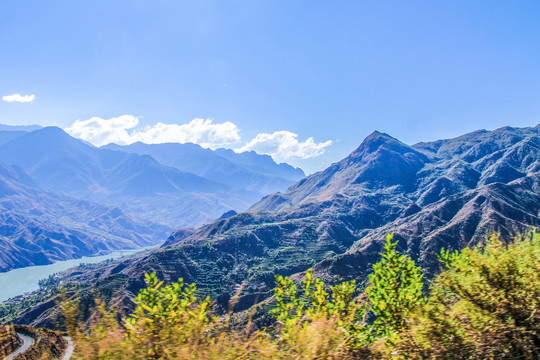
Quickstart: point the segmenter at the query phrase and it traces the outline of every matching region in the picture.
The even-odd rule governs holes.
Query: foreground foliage
[[[119,324],[115,311],[107,311],[103,302],[98,300],[96,312],[89,325],[78,326],[73,304],[63,303],[69,331],[76,343],[76,359],[349,359],[356,358],[391,359],[537,359],[540,346],[540,248],[538,235],[533,235],[506,245],[495,236],[483,248],[467,249],[457,252],[442,251],[440,257],[444,271],[433,280],[428,295],[423,294],[424,283],[421,271],[411,259],[396,250],[397,244],[388,235],[381,259],[373,268],[368,287],[359,295],[354,280],[328,287],[309,270],[302,282],[276,275],[274,326],[268,329],[252,329],[251,321],[244,328],[230,324],[230,315],[219,318],[212,314],[212,304],[209,298],[198,299],[195,284],[185,285],[181,279],[176,283],[165,285],[154,274],[146,275],[147,287],[135,298],[136,310]]]
[[[425,305],[418,308],[409,317],[407,330],[401,334],[400,350],[403,358],[410,359],[436,358],[445,359],[538,359],[540,346],[540,247],[539,236],[535,235],[523,239],[519,239],[507,246],[497,236],[493,237],[484,249],[465,249],[460,252],[451,253],[443,251],[439,257],[446,268],[432,284],[429,301]]]

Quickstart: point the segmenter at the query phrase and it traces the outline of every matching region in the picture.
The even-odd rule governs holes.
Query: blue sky
[[[324,168],[353,150],[373,130],[383,131],[407,143],[451,137],[481,128],[492,129],[502,126],[533,126],[540,122],[540,2],[536,1],[205,1],[128,0],[102,1],[20,1],[0,2],[0,96],[19,94],[36,96],[31,102],[0,101],[0,123],[57,125],[93,142],[142,140],[149,141],[195,141],[210,147],[220,146],[271,153],[279,160],[290,162],[310,172]]]

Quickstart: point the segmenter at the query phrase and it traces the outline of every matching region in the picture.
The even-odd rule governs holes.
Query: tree
[[[421,304],[423,300],[422,291],[424,286],[423,277],[420,268],[416,267],[414,261],[405,255],[402,255],[396,250],[397,242],[392,242],[393,234],[387,235],[381,260],[373,265],[373,273],[368,276],[370,284],[366,289],[367,296],[371,306],[371,310],[375,315],[374,327],[376,334],[380,337],[389,336],[402,328],[405,324],[405,319],[409,312],[415,307]]]
[[[178,282],[163,286],[163,281],[159,281],[155,273],[145,275],[147,287],[140,290],[138,296],[133,300],[137,305],[134,312],[125,321],[125,326],[127,330],[127,337],[133,344],[147,349],[148,358],[157,359],[164,358],[163,349],[172,348],[179,344],[193,344],[202,341],[203,335],[215,320],[209,313],[211,303],[208,296],[204,300],[200,300],[195,296],[196,288],[195,284],[185,285],[182,278]]]

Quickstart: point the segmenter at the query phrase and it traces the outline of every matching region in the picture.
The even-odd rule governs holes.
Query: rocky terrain
[[[409,255],[431,274],[437,271],[436,255],[442,247],[453,250],[478,243],[494,232],[511,235],[540,225],[540,128],[505,128],[490,131],[479,131],[456,138],[409,146],[386,134],[375,132],[366,138],[357,149],[344,159],[319,172],[299,181],[285,192],[269,195],[251,207],[249,211],[226,217],[195,229],[181,229],[175,232],[160,250],[137,257],[62,275],[60,279],[77,284],[93,285],[117,304],[129,305],[129,300],[144,284],[144,272],[157,271],[158,277],[172,282],[181,276],[187,282],[195,282],[202,293],[212,295],[223,312],[227,309],[230,298],[238,292],[240,296],[235,309],[243,310],[271,295],[275,274],[294,275],[313,267],[317,275],[329,282],[352,279],[364,282],[372,264],[377,261],[386,234],[394,233],[399,242],[399,250]],[[48,313],[33,308],[20,315],[16,321],[41,325],[50,325]]]

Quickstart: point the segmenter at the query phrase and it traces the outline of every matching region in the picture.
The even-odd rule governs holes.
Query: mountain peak
[[[410,152],[416,153],[418,152],[408,145],[407,145],[387,134],[378,131],[374,131],[374,132],[367,136],[363,141],[358,148],[353,151],[349,156],[349,158],[356,159],[362,157],[380,150],[388,150],[397,153],[402,154]]]
[[[72,142],[83,143],[78,139],[72,137],[62,129],[56,126],[47,126],[49,127],[44,127],[33,131],[28,133],[25,137],[32,138],[37,138],[46,140],[48,142],[61,140],[66,141]]]
[[[377,131],[374,131],[370,134],[363,140],[361,145],[366,143],[379,142],[398,142],[400,141],[386,133],[382,132],[375,130]]]
[[[366,137],[366,139],[373,137],[383,136],[390,137],[388,134],[380,132],[381,131],[375,130],[371,133],[371,134]]]
[[[50,134],[66,134],[66,132],[62,129],[60,127],[54,126],[48,126],[46,127],[45,127],[35,130],[35,132],[38,132]]]
[[[284,193],[272,195],[264,198],[259,202],[253,205],[249,210],[273,210],[291,207],[304,202],[315,200],[323,202],[345,193],[351,194],[358,193],[359,186],[364,189],[368,188],[375,189],[398,185],[405,189],[413,189],[416,174],[418,170],[422,168],[428,159],[425,155],[385,133],[375,131],[364,139],[360,146],[345,158],[322,171],[309,176],[293,185]]]
[[[86,154],[90,147],[79,140],[72,137],[59,127],[51,126],[32,131],[3,143],[0,148],[0,157],[6,161],[20,166],[27,171],[29,168],[37,165],[46,158],[52,159],[62,153],[67,154],[71,157],[77,157],[82,158],[82,154]],[[89,161],[86,157],[84,161]]]

